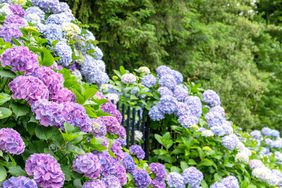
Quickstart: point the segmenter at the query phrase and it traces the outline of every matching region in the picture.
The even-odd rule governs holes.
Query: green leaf
[[[185,161],[181,161],[180,164],[182,170],[184,170],[188,168],[189,166]]]
[[[189,159],[188,164],[191,165],[197,165],[196,161],[192,159]]]
[[[125,74],[126,72],[125,68],[122,66],[120,66],[120,71],[121,75]]]
[[[35,129],[35,134],[38,138],[42,140],[46,140],[51,139],[54,135],[54,131],[56,131],[56,129],[49,127],[37,126]]]
[[[176,172],[180,173],[181,171],[182,170],[178,167],[174,166],[171,167],[171,172]]]
[[[0,166],[0,182],[5,180],[7,176],[7,174],[6,169],[2,166]]]
[[[85,101],[89,100],[91,98],[96,94],[97,90],[98,89],[91,87],[93,88],[87,88],[84,93],[84,97]]]
[[[70,153],[74,153],[80,155],[85,154],[85,151],[79,147],[72,144],[68,143],[67,147],[67,151],[72,152]]]
[[[9,167],[9,168],[8,172],[13,176],[25,176],[26,174],[24,170],[19,166],[13,166]]]
[[[12,115],[12,111],[10,109],[2,107],[0,107],[0,119],[4,119],[7,118]]]
[[[13,72],[5,70],[0,70],[0,77],[7,78],[15,78],[16,76]]]
[[[159,143],[163,145],[162,138],[160,135],[156,134],[154,136]]]
[[[75,179],[73,182],[74,187],[77,188],[81,188],[82,187],[81,180],[79,179]]]
[[[15,115],[16,117],[16,118],[27,115],[29,111],[29,108],[27,106],[20,104],[16,103],[12,103],[10,106],[10,107]]]
[[[45,66],[51,66],[54,62],[55,61],[53,55],[52,56],[51,51],[48,50],[44,48],[42,50],[42,65]]]
[[[1,105],[5,103],[11,99],[11,96],[5,93],[0,93],[0,105]]]
[[[64,128],[66,133],[70,133],[75,132],[76,128],[76,127],[68,123],[64,123]]]
[[[208,159],[203,159],[205,160],[202,160],[198,166],[200,167],[201,166],[215,166],[213,167],[217,168],[216,164],[212,161]]]

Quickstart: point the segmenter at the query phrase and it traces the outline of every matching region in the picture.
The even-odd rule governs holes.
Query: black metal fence
[[[142,143],[141,145],[145,152],[146,156],[145,158],[148,159],[149,155],[149,142],[150,126],[149,128],[150,120],[148,115],[148,111],[141,108],[128,106],[128,105],[117,103],[117,107],[120,111],[122,114],[122,125],[125,127],[127,135],[126,141],[127,147],[128,147],[136,143],[135,136],[135,131],[140,131],[143,135],[142,139]]]

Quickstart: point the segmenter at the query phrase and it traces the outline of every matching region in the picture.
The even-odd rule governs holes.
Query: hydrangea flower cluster
[[[145,157],[145,153],[140,145],[134,145],[130,146],[129,150],[132,155],[134,155],[139,159],[144,159]]]
[[[16,155],[19,155],[23,153],[25,148],[25,145],[19,133],[13,129],[9,128],[3,128],[1,129],[0,130],[0,150],[1,150],[8,153]]]
[[[82,187],[83,188],[106,188],[106,186],[104,182],[98,179],[94,180],[88,182],[85,182]]]
[[[210,188],[239,188],[239,183],[236,177],[234,176],[228,176],[222,179],[221,180],[220,182],[215,182],[212,186],[211,184]]]
[[[3,188],[20,188],[24,187],[29,188],[38,188],[38,187],[35,181],[26,177],[22,176],[18,176],[20,177],[12,177],[7,180],[3,182]]]
[[[55,188],[59,188],[63,187],[64,182],[65,178],[60,166],[60,165],[55,158],[48,154],[33,154],[27,159],[26,163],[25,170],[28,175],[33,177],[38,186],[45,188],[51,187]]]
[[[126,84],[131,84],[136,82],[137,80],[136,76],[134,74],[130,73],[127,73],[123,75],[122,74],[121,81]]]
[[[169,186],[169,187],[174,188],[185,188],[185,186],[184,179],[182,175],[176,172],[173,172],[169,173],[167,178],[167,182]]]
[[[141,188],[148,187],[150,184],[152,180],[151,179],[148,173],[144,170],[135,170],[133,176],[135,185],[137,186],[135,187]]]
[[[88,154],[81,155],[76,158],[73,163],[73,170],[77,172],[83,174],[87,177],[92,178],[96,178],[100,176],[101,168],[101,164],[99,159],[97,155],[90,153],[86,153]]]
[[[185,169],[182,174],[182,175],[184,179],[184,183],[190,185],[192,187],[199,187],[201,183],[201,182],[203,179],[203,173],[194,167],[190,167],[186,169]]]

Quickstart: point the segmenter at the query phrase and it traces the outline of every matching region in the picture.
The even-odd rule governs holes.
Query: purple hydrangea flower
[[[129,150],[132,155],[136,155],[138,159],[144,159],[145,157],[145,153],[141,146],[139,145],[133,145],[131,146],[130,146]]]
[[[19,28],[14,26],[15,25],[8,25],[7,24],[3,25],[0,29],[0,38],[4,38],[2,39],[6,42],[10,42],[11,44],[12,40],[13,39],[17,39],[23,36],[23,35]]]
[[[172,70],[171,74],[173,75],[177,84],[181,84],[183,81],[183,75],[179,72],[175,70]]]
[[[203,180],[203,173],[196,168],[194,167],[190,167],[187,169],[185,169],[182,175],[184,179],[184,183],[190,185],[192,187],[196,187],[200,185],[202,180]]]
[[[239,188],[239,183],[236,177],[232,176],[228,176],[224,178],[221,180],[221,182],[225,187],[226,188]]]
[[[94,180],[92,180],[88,182],[85,182],[82,187],[83,188],[106,188],[106,186],[104,182],[98,179]]]
[[[49,25],[45,25],[43,32],[44,37],[49,41],[56,40],[60,40],[58,41],[62,40],[63,36],[62,29],[59,25],[53,24],[47,24]],[[57,51],[56,53],[58,53]]]
[[[174,90],[174,89],[177,84],[176,80],[175,80],[174,76],[170,75],[171,74],[167,74],[163,76],[159,79],[159,85],[162,87],[166,87],[170,89],[170,90]]]
[[[1,150],[8,153],[12,154],[19,155],[23,153],[25,148],[25,145],[19,133],[13,129],[9,128],[3,128],[1,129],[0,130],[0,150]]]
[[[234,134],[229,135],[225,136],[222,138],[222,145],[229,150],[234,150],[236,147],[239,141],[238,137]]]
[[[182,102],[178,102],[177,105],[177,110],[176,115],[178,116],[187,115],[191,115],[190,109],[188,105],[187,104]]]
[[[264,165],[262,161],[261,160],[253,159],[254,160],[250,160],[249,163],[249,167],[252,169],[264,167]]]
[[[184,104],[185,102],[188,106],[192,115],[197,117],[199,118],[201,116],[202,112],[202,104],[199,98],[200,97],[194,96],[189,96],[185,98]]]
[[[123,75],[122,74],[121,81],[126,84],[131,84],[136,82],[136,76],[134,74],[130,73],[127,73]]]
[[[183,127],[188,128],[189,128],[193,125],[197,124],[199,120],[200,119],[195,116],[191,115],[183,115],[179,117],[178,120],[178,121]]]
[[[177,100],[173,97],[168,95],[164,95],[166,96],[161,97],[159,103],[158,102],[158,107],[161,112],[165,114],[173,114],[177,109]]]
[[[89,153],[78,156],[73,163],[73,167],[74,171],[78,172],[78,173],[82,174],[87,177],[92,178],[96,178],[100,176],[101,170],[101,164],[99,159],[98,156],[97,156],[92,153]]]
[[[185,89],[185,87],[181,85],[177,85],[174,90],[174,97],[179,101],[184,101],[188,96],[188,91],[186,87]]]
[[[263,127],[261,131],[264,136],[271,136],[272,131],[273,130],[267,127],[264,127],[264,129]]]
[[[221,115],[223,114],[218,111],[212,110],[213,111],[209,111],[205,116],[205,120],[206,118],[209,127],[220,126],[222,126],[226,120],[224,116]]]
[[[122,119],[122,115],[121,114],[117,108],[116,105],[115,105],[111,102],[110,101],[100,106],[101,110],[104,112],[108,113],[112,115],[121,123]]]
[[[173,93],[169,88],[165,87],[159,87],[158,92],[159,92],[161,96],[168,95],[173,96]]]
[[[61,41],[57,43],[54,50],[57,56],[58,55],[60,58],[59,63],[64,66],[66,67],[69,66],[72,61],[72,51],[71,47],[64,42]]]
[[[62,92],[59,91],[62,90],[63,86],[63,83],[64,79],[62,75],[58,73],[57,73],[50,68],[48,67],[38,67],[32,74],[32,76],[39,78],[48,88],[50,94],[53,95],[61,95],[63,94],[57,94]],[[65,97],[68,95],[65,95],[61,97]],[[55,97],[56,99],[59,97]],[[61,102],[60,99],[59,101]],[[55,99],[54,101],[56,101]]]
[[[106,152],[101,152],[103,153],[99,153],[98,156],[100,161],[101,167],[101,172],[103,176],[107,176],[113,174],[117,173],[116,172],[116,165],[117,161]]]
[[[68,102],[75,102],[75,96],[69,89],[63,88],[59,90],[55,93],[50,95],[50,99],[55,102],[59,103]]]
[[[117,164],[116,170],[116,174],[115,174],[118,178],[121,185],[122,186],[126,185],[127,181],[127,176],[125,167],[121,164]]]
[[[158,106],[154,106],[150,109],[149,114],[150,118],[154,121],[159,121],[165,118],[163,113],[159,110]]]
[[[184,178],[178,173],[176,172],[172,172],[168,175],[167,180],[167,182],[169,186],[169,187],[174,188],[185,188]]]
[[[166,186],[164,181],[161,181],[157,179],[155,179],[151,181],[151,186],[154,188],[165,188]]]
[[[120,131],[121,131],[120,128],[121,126],[119,122],[115,117],[111,116],[102,116],[98,118],[97,117],[97,121],[101,122],[102,124],[106,126],[107,130],[109,133],[119,135]]]
[[[149,88],[154,86],[155,85],[157,81],[155,77],[151,74],[149,74],[147,75],[142,78],[142,83],[144,86]]]
[[[35,181],[26,177],[22,176],[18,176],[20,177],[12,177],[7,180],[3,182],[3,188],[38,188],[38,186],[37,186]]]
[[[165,180],[166,176],[166,170],[164,165],[159,163],[151,163],[149,166],[151,173],[152,171],[155,175],[155,179],[160,180],[158,181],[162,181]]]
[[[49,187],[55,188],[59,188],[63,187],[65,178],[60,166],[60,165],[55,158],[48,154],[33,154],[27,159],[25,169],[26,173],[30,176],[33,176],[33,178],[37,184],[39,186],[43,188],[51,188]]]
[[[125,154],[123,159],[122,162],[128,172],[133,173],[136,168],[133,158],[128,154]]]
[[[24,17],[25,14],[25,10],[19,5],[11,4],[9,7],[13,14],[21,17]]]
[[[33,53],[26,47],[20,46],[21,47],[16,47],[10,48],[4,51],[0,58],[1,62],[3,67],[10,66],[12,69],[12,71],[19,71],[25,73],[31,73],[35,71],[39,66],[39,63],[37,59],[37,56]]]
[[[103,178],[103,182],[105,183],[107,188],[121,188],[122,186],[120,184],[119,180],[116,176],[110,175],[108,176],[107,176]]]
[[[27,101],[31,104],[40,99],[48,99],[49,97],[49,92],[47,86],[39,79],[35,77],[31,76],[19,76],[9,83],[9,87],[13,94],[13,99],[23,99]]]
[[[33,14],[37,15],[41,20],[44,20],[45,18],[45,13],[38,7],[33,7],[35,6],[31,7],[30,7],[26,9],[26,15]]]
[[[156,69],[157,75],[159,78],[163,76],[168,74],[172,74],[172,70],[168,67],[163,65],[161,66],[160,66]]]
[[[26,26],[27,24],[26,20],[19,16],[15,15],[11,14],[13,15],[10,15],[6,16],[5,20],[4,25],[11,25],[16,28],[20,28]]]
[[[124,156],[124,152],[123,152],[121,143],[116,140],[115,140],[112,145],[111,149],[112,151],[115,155],[117,160],[120,161],[122,160]]]
[[[150,184],[152,180],[151,179],[148,173],[144,170],[135,170],[134,175],[133,173],[134,182],[135,186],[139,188],[147,188]]]
[[[220,99],[220,98],[216,92],[212,90],[206,90],[203,94],[203,98],[204,102],[208,104],[208,105],[212,107],[217,106],[219,106],[221,104]]]
[[[92,125],[92,134],[96,137],[102,137],[106,135],[107,131],[107,129],[105,125],[100,121],[96,119],[92,120],[93,124]]]

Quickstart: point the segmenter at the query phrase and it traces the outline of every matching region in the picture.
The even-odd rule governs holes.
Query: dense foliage
[[[140,65],[145,65],[151,68],[155,68],[161,64],[167,64],[181,71],[188,80],[199,83],[205,88],[211,88],[222,94],[223,104],[232,117],[230,118],[246,129],[268,125],[272,127],[280,128],[281,120],[279,113],[281,109],[281,94],[280,90],[281,82],[280,70],[281,62],[281,45],[277,40],[281,39],[281,27],[264,24],[263,20],[258,17],[263,12],[256,12],[256,6],[253,1],[243,0],[230,0],[202,1],[198,0],[186,1],[149,0],[143,1],[111,0],[107,1],[97,0],[68,0],[75,15],[84,23],[88,23],[100,42],[100,46],[107,55],[105,59],[109,73],[122,64],[132,70]],[[271,4],[266,1],[262,1],[259,7],[269,6],[275,8],[279,1]]]

